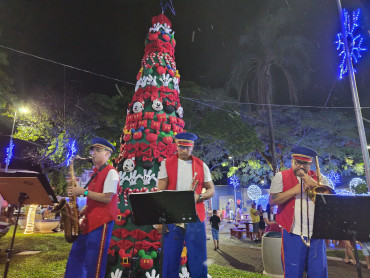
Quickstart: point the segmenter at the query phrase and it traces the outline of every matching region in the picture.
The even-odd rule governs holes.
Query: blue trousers
[[[321,239],[311,239],[310,247],[307,247],[302,241],[301,237],[297,235],[290,233],[283,229],[282,250],[282,260],[285,278],[298,278],[303,276],[304,269],[305,271],[306,269],[308,278],[327,278],[328,276],[326,249],[325,241]]]
[[[106,267],[108,250],[114,222],[112,221],[105,224],[85,235],[80,235],[73,244],[69,256],[65,274],[65,278],[104,278]]]
[[[207,278],[208,268],[206,264],[207,257],[205,223],[198,221],[194,223],[188,223],[185,230],[177,226],[169,224],[168,226],[169,232],[164,235],[163,260],[163,278],[178,278],[180,266],[181,254],[184,244],[184,239],[187,250],[187,261],[191,278]]]

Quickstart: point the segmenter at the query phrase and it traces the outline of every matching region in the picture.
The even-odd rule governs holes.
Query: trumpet
[[[334,190],[330,187],[329,186],[325,186],[322,181],[320,168],[319,163],[318,156],[316,156],[315,161],[316,165],[317,185],[307,190],[306,200],[307,212],[307,242],[304,238],[303,233],[303,201],[302,203],[303,197],[303,181],[301,178],[301,238],[304,244],[308,247],[310,247],[309,222],[309,200],[307,199],[311,199],[314,204],[316,200],[316,196],[318,193],[323,194],[335,194]]]

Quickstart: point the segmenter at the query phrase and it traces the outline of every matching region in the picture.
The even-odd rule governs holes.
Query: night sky
[[[151,25],[151,17],[161,12],[160,0],[73,1],[37,0],[29,1],[0,1],[0,26],[2,30],[0,44],[59,62],[130,82],[135,83],[144,49],[144,39]],[[310,86],[304,91],[299,92],[301,105],[323,105],[338,75],[337,65],[339,61],[335,47],[336,34],[339,30],[339,20],[336,0],[276,0],[272,1],[256,0],[206,0],[200,1],[186,0],[173,0],[177,16],[173,16],[167,9],[166,14],[172,22],[177,42],[175,56],[182,80],[192,80],[205,87],[224,87],[231,71],[239,56],[239,39],[245,27],[255,24],[257,19],[261,17],[266,6],[278,3],[281,7],[290,5],[297,24],[293,27],[295,33],[307,37],[312,43],[312,80]],[[6,70],[13,79],[17,94],[22,97],[31,97],[43,90],[48,90],[52,93],[62,93],[64,81],[69,85],[78,87],[81,93],[95,92],[110,95],[117,94],[114,84],[123,85],[133,90],[135,87],[66,68],[65,74],[63,67],[10,51],[6,51],[9,56],[10,65]],[[370,52],[368,52],[358,66],[357,80],[362,106],[370,106],[370,100],[367,96],[370,88]],[[362,8],[361,28],[365,36],[365,43],[370,50],[370,2],[365,0],[342,1],[342,6],[349,9]],[[329,106],[352,105],[348,78],[335,83]],[[192,32],[195,31],[195,39],[192,43]]]

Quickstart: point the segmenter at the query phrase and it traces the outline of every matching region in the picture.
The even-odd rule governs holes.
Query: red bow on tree
[[[147,251],[151,248],[154,248],[156,251],[161,245],[161,243],[160,242],[156,242],[142,241],[142,244],[141,249],[142,249],[146,251]]]
[[[172,102],[166,101],[166,105],[169,106],[176,106],[176,102]]]
[[[157,99],[158,100],[161,102],[162,102],[162,99],[160,98],[158,98],[158,94],[156,93],[151,96],[151,101],[153,101]]]
[[[140,149],[137,153],[137,157],[142,157],[140,156],[146,157],[144,156],[150,157],[151,155],[152,150],[150,149],[149,149],[145,151],[140,151]]]
[[[150,163],[153,159],[153,157],[149,157],[143,156],[142,159],[144,161],[150,161]]]

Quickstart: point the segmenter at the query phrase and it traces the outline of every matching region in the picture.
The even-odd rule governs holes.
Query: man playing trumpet
[[[285,276],[287,278],[293,277],[295,278],[302,277],[305,269],[309,278],[324,278],[328,277],[326,250],[326,246],[324,240],[318,239],[312,239],[310,245],[304,242],[312,235],[314,216],[314,210],[315,206],[313,201],[307,197],[307,191],[311,188],[318,186],[316,172],[311,170],[313,158],[317,157],[317,153],[312,149],[305,147],[296,147],[291,150],[292,154],[292,165],[290,169],[277,173],[272,180],[270,191],[270,205],[278,205],[278,212],[276,216],[276,221],[282,228],[282,260]],[[323,176],[320,177],[324,185],[329,185],[327,179]],[[304,192],[301,192],[301,180],[303,187]],[[308,220],[307,217],[307,209],[308,211]]]

